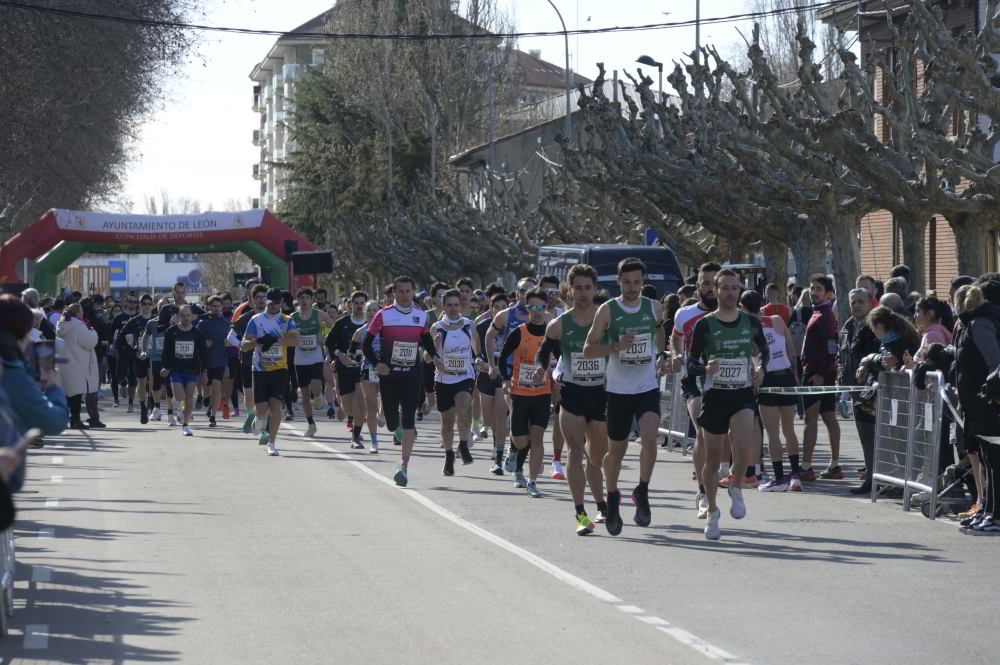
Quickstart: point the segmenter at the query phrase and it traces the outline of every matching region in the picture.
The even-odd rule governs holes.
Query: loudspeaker
[[[333,272],[333,258],[331,250],[319,250],[321,251],[303,252],[297,252],[293,253],[291,258],[293,275],[329,274]]]

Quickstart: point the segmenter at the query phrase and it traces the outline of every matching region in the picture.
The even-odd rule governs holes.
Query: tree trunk
[[[958,270],[960,274],[978,277],[987,271],[987,250],[991,246],[988,235],[989,231],[998,227],[1000,222],[995,215],[976,216],[969,214],[961,214],[948,221],[955,237],[958,262]]]
[[[768,281],[777,284],[783,294],[788,280],[788,246],[784,243],[773,241],[762,242],[762,247],[764,258],[764,263],[768,270],[767,277]]]
[[[910,269],[909,291],[924,293],[926,289],[926,277],[925,273],[926,261],[926,247],[925,236],[928,223],[928,218],[918,213],[910,216],[895,215],[895,218],[901,231],[903,255],[903,261]]]
[[[791,249],[795,262],[796,283],[808,289],[808,280],[810,275],[820,272],[826,274],[826,236],[822,224],[812,219],[806,218],[801,221],[800,231],[792,240]]]
[[[849,316],[849,292],[854,286],[856,278],[860,273],[860,250],[859,239],[860,219],[850,216],[831,220],[828,226],[832,260],[833,275],[836,283],[837,303],[837,312],[839,321],[845,322]]]

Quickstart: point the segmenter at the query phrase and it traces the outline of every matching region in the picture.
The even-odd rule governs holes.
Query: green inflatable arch
[[[103,244],[68,241],[61,241],[36,262],[33,284],[41,293],[56,293],[58,289],[58,276],[79,257],[85,253],[134,254],[154,254],[163,253],[165,247],[161,245],[127,244]],[[184,250],[196,253],[242,252],[263,269],[270,272],[270,285],[284,289],[288,289],[288,264],[256,241],[238,241],[232,242],[192,245],[184,244]]]

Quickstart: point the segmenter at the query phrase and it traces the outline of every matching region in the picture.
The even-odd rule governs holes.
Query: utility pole
[[[572,138],[571,102],[570,97],[571,86],[570,75],[569,49],[568,44],[568,30],[561,14],[552,0],[547,0],[556,13],[562,25],[564,35],[565,71],[565,103],[566,107],[565,122],[565,135],[568,146]],[[565,208],[564,212],[567,226],[571,223],[569,180],[568,169],[564,166],[564,204]]]

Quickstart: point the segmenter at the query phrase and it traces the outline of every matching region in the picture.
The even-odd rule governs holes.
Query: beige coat
[[[99,363],[94,350],[98,342],[97,330],[89,329],[82,320],[75,318],[67,320],[60,317],[56,327],[56,336],[64,342],[60,353],[68,360],[61,368],[61,383],[67,396],[82,395],[97,392],[99,383]]]

